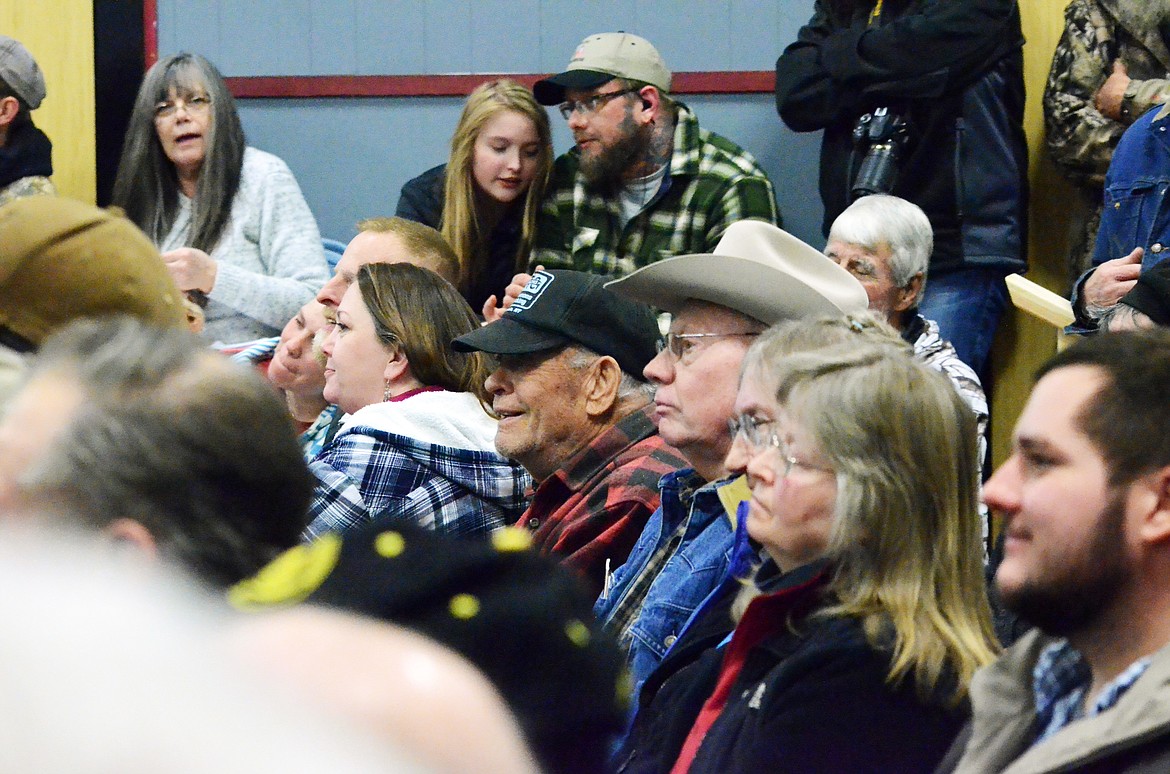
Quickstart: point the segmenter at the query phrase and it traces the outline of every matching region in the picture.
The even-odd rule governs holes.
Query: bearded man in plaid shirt
[[[749,218],[780,224],[772,183],[752,155],[729,140],[700,128],[694,113],[670,97],[671,74],[655,48],[643,38],[625,33],[604,33],[586,38],[574,54],[566,71],[535,83],[534,94],[542,105],[558,105],[577,143],[575,148],[556,160],[545,203],[539,219],[532,264],[620,276],[671,255],[712,251],[729,224]]]

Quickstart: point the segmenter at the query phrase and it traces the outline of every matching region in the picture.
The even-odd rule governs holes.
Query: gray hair
[[[147,73],[137,95],[130,119],[114,187],[112,201],[157,244],[161,243],[173,225],[178,212],[179,194],[178,177],[173,165],[163,152],[154,123],[155,106],[173,91],[183,98],[205,91],[211,101],[212,117],[203,165],[200,172],[192,208],[188,245],[211,253],[229,221],[231,205],[239,185],[246,140],[233,99],[220,73],[210,61],[200,55],[185,52],[158,60]]]
[[[770,371],[776,368],[788,355],[838,346],[884,345],[907,354],[913,354],[912,347],[906,343],[895,329],[874,313],[867,310],[843,315],[819,317],[793,321],[785,321],[773,326],[756,338],[745,355],[741,368],[741,376],[751,370],[761,368]]]
[[[923,282],[919,297],[925,288],[929,262],[933,249],[933,231],[929,220],[921,208],[909,201],[891,195],[877,194],[859,199],[843,211],[832,224],[828,239],[858,245],[875,252],[883,245],[891,250],[890,266],[894,284],[900,288],[905,288],[916,274],[922,273]]]
[[[620,401],[633,398],[652,400],[654,396],[655,386],[651,383],[627,372],[623,369],[621,373],[617,396]],[[592,350],[576,344],[568,346],[573,355],[569,362],[569,367],[575,370],[580,370],[586,368],[602,356]]]
[[[120,517],[136,520],[152,535],[161,552],[213,587],[226,587],[255,573],[278,553],[298,543],[314,487],[283,403],[257,373],[206,349],[186,331],[155,329],[127,316],[76,322],[48,340],[34,364],[31,379],[63,379],[83,393],[82,403],[41,459],[34,461],[19,483],[28,500],[52,503],[91,527],[102,528]]]

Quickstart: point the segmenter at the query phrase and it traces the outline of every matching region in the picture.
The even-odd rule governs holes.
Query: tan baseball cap
[[[132,223],[120,214],[69,199],[44,195],[19,199],[0,208],[0,326],[38,347],[50,333],[76,318],[128,313],[156,326],[187,327],[181,296],[154,244]]]
[[[669,93],[672,76],[658,52],[646,39],[624,32],[593,34],[580,43],[572,57],[566,71],[535,83],[533,91],[538,103],[545,105],[555,105],[564,101],[566,89],[586,90],[595,88],[615,78],[621,78],[643,82],[654,86],[664,93]]]

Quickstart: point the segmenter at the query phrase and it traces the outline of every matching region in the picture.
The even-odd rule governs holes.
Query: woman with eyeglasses
[[[535,235],[535,224],[552,163],[551,134],[547,114],[526,87],[505,78],[479,85],[469,96],[451,141],[449,162],[431,169],[403,185],[396,215],[437,228],[459,256],[460,290],[474,310],[480,311],[489,297],[500,298],[516,273],[526,271]]]
[[[622,772],[932,772],[968,717],[967,688],[974,671],[994,658],[996,649],[983,582],[980,522],[976,507],[978,472],[974,417],[946,377],[913,360],[904,347],[875,335],[873,318],[791,323],[769,330],[753,343],[744,361],[728,469],[745,474],[752,495],[739,509],[741,558],[759,547],[758,564],[746,582],[730,580],[703,605],[641,690],[634,725],[619,757]]]
[[[233,100],[219,72],[205,57],[183,53],[161,59],[147,72],[133,108],[113,192],[113,202],[157,244],[179,289],[205,308],[204,338],[226,344],[275,335],[330,277],[316,223],[290,170],[280,158],[248,146]]]

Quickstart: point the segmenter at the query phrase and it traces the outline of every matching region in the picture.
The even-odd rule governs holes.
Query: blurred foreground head
[[[223,588],[255,572],[282,550],[296,544],[306,521],[312,484],[283,403],[259,375],[207,349],[191,334],[176,328],[159,329],[127,316],[74,323],[46,342],[0,426],[0,508],[9,514],[34,512],[47,519],[67,519],[173,561],[210,586]]]
[[[413,758],[441,772],[476,772],[480,774],[535,774],[538,770],[509,709],[487,678],[467,660],[427,637],[387,623],[323,608],[306,606],[252,617],[238,624],[231,637],[234,650],[264,676],[284,685],[292,699],[319,705],[340,715],[360,730],[368,731],[410,753]]]
[[[407,762],[406,755],[310,702],[296,702],[246,660],[238,657],[227,612],[171,576],[159,565],[136,567],[105,554],[92,541],[55,539],[6,526],[0,528],[0,614],[8,625],[0,646],[0,710],[7,719],[0,726],[0,771],[147,774],[283,774],[294,771],[322,771],[366,774],[429,771]]]
[[[593,596],[574,574],[533,550],[529,533],[518,529],[499,529],[486,540],[452,539],[414,525],[383,519],[343,534],[327,533],[312,543],[289,550],[256,576],[232,588],[228,599],[240,609],[267,613],[302,601],[359,614],[412,629],[456,651],[483,672],[510,707],[542,771],[552,774],[593,774],[604,769],[610,745],[623,728],[628,709],[628,682],[621,653],[592,617]],[[341,646],[317,659],[319,664],[347,659],[348,651]],[[479,736],[447,719],[444,726],[471,740]]]

